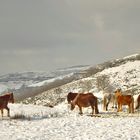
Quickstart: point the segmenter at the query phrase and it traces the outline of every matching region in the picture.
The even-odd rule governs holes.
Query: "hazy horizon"
[[[46,0],[39,0],[41,1],[34,0],[26,1],[28,0],[20,1],[16,0],[10,1],[4,1],[0,0],[0,65],[1,63],[0,75],[14,72],[35,71],[51,71],[62,68],[78,65],[94,65],[113,59],[121,58],[133,54],[140,52],[140,42],[139,38],[140,34],[140,20],[139,16],[140,8],[140,1],[122,0],[115,1],[109,0],[102,1],[100,0],[96,1],[88,0],[52,0],[54,1]]]

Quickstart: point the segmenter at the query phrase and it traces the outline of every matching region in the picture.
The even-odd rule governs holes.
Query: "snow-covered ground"
[[[122,88],[123,90],[127,90],[128,88],[132,89],[133,88],[139,88],[140,86],[140,61],[136,61],[132,62],[127,62],[127,63],[120,66],[115,67],[106,69],[99,73],[99,75],[108,75],[110,79],[110,84],[114,86],[115,87]]]
[[[0,139],[5,140],[140,140],[140,128],[139,126],[140,122],[140,114],[137,113],[133,115],[126,112],[122,116],[114,112],[104,112],[100,110],[100,117],[92,117],[88,115],[91,110],[90,108],[84,108],[83,112],[85,113],[81,117],[78,113],[78,107],[73,111],[69,110],[67,103],[62,103],[55,107],[51,108],[40,106],[31,105],[15,104],[10,104],[9,106],[11,110],[11,118],[16,114],[21,114],[26,116],[26,119],[9,119],[6,117],[0,120],[0,129],[1,127],[0,135]]]

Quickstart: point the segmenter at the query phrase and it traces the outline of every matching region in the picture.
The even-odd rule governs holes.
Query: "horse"
[[[110,93],[104,93],[103,96],[103,109],[104,111],[108,111],[108,106],[111,101],[113,104],[112,108],[117,108],[117,105],[115,95]]]
[[[136,109],[138,109],[140,106],[140,96],[139,94],[137,100],[137,104],[135,108]]]
[[[118,107],[117,112],[123,111],[122,110],[122,105],[128,105],[129,109],[129,113],[134,113],[134,99],[132,95],[123,95],[121,91],[121,89],[117,89],[115,92],[115,96],[117,101]]]
[[[7,93],[4,95],[0,96],[0,108],[2,116],[3,118],[3,109],[6,109],[8,112],[8,117],[10,117],[10,110],[7,105],[8,105],[8,102],[13,103],[14,103],[14,98],[13,93]]]
[[[87,107],[91,106],[92,110],[92,114],[93,116],[95,110],[95,114],[98,114],[99,113],[98,106],[98,101],[96,96],[95,96],[91,93],[81,94],[83,93],[78,93],[77,95],[71,103],[71,109],[72,111],[75,107],[76,104],[79,108],[79,110],[80,112],[78,113],[82,115],[83,114],[82,109],[82,107]]]

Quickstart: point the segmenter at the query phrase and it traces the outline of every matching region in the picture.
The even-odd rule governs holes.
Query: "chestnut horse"
[[[3,109],[6,109],[8,112],[8,117],[10,117],[10,110],[7,105],[8,105],[8,102],[13,103],[14,103],[14,100],[13,93],[7,93],[7,94],[0,96],[0,108],[2,116],[3,118]]]
[[[122,111],[122,105],[128,105],[129,109],[129,113],[134,113],[134,99],[132,95],[123,95],[121,91],[121,89],[117,89],[115,92],[115,96],[117,101],[118,107],[117,112]]]
[[[140,106],[140,94],[137,99],[137,105],[135,109],[138,109]]]
[[[95,96],[91,93],[84,94],[80,93],[77,94],[77,95],[71,103],[71,109],[72,111],[75,107],[76,104],[79,108],[80,113],[78,114],[83,114],[82,109],[82,107],[87,107],[91,106],[92,110],[92,114],[93,116],[95,110],[95,114],[98,114],[99,113],[98,108],[98,101],[96,96]]]

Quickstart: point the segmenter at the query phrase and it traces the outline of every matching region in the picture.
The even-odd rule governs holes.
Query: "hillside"
[[[117,60],[107,62],[105,63],[110,65],[101,64],[97,66],[96,67],[93,71],[90,71],[91,76],[74,81],[61,86],[55,88],[44,92],[41,94],[34,97],[31,97],[23,101],[25,103],[29,103],[48,106],[53,106],[65,100],[66,98],[67,93],[71,91],[76,92],[88,92],[88,91],[96,93],[97,96],[100,96],[100,92],[101,92],[105,91],[114,93],[113,92],[116,88],[120,88],[124,91],[128,90],[132,94],[138,94],[140,91],[140,63],[138,55],[134,55],[127,57]],[[96,71],[98,67],[98,72],[94,71],[96,68]],[[95,74],[92,73],[95,72]]]

